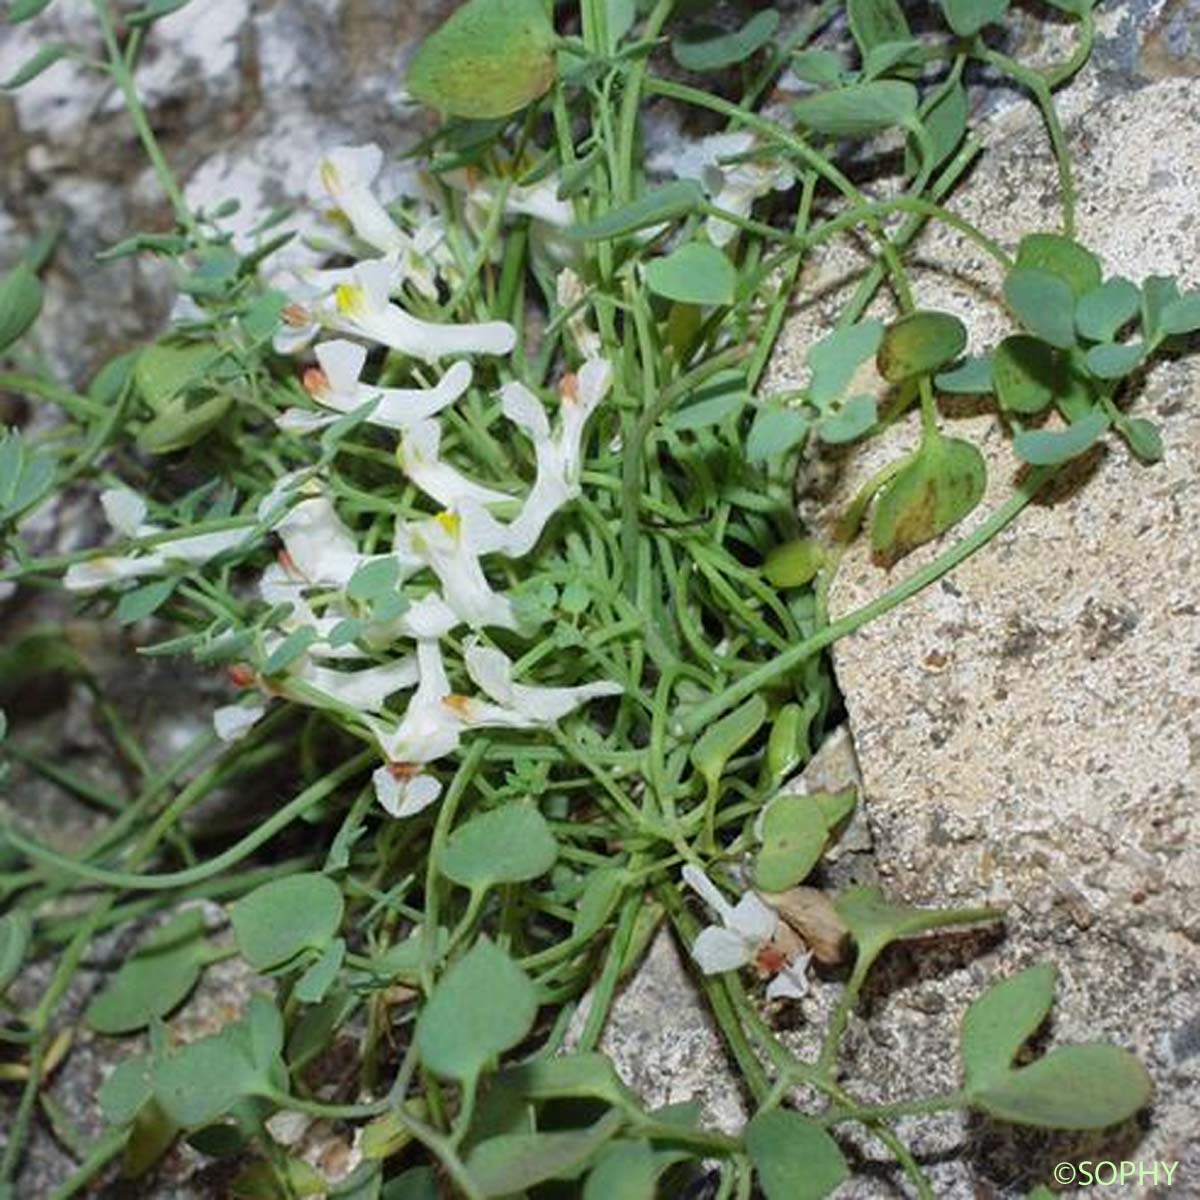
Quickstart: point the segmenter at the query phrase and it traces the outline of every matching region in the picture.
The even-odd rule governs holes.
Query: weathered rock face
[[[881,1044],[874,1019],[855,1039],[856,1077],[878,1078],[880,1095],[920,1094],[954,1083],[952,1041],[963,1006],[980,984],[1039,959],[1055,962],[1062,976],[1055,1039],[1110,1039],[1134,1049],[1148,1065],[1158,1087],[1151,1132],[1141,1141],[1129,1130],[1118,1158],[1182,1160],[1177,1179],[1197,1175],[1194,1099],[1200,1080],[1200,846],[1200,610],[1200,363],[1184,358],[1155,367],[1138,386],[1134,408],[1163,427],[1165,460],[1146,469],[1116,443],[945,580],[835,647],[834,658],[861,767],[876,865],[884,885],[896,898],[921,904],[999,902],[1008,905],[1007,939],[984,957],[956,964],[910,952],[892,961],[876,991]],[[1099,102],[1089,84],[1070,103],[1072,144],[1077,148],[1081,237],[1102,255],[1107,272],[1139,280],[1152,273],[1174,274],[1195,287],[1200,233],[1195,185],[1184,164],[1200,160],[1200,86],[1187,79]],[[1011,247],[1024,232],[1057,226],[1057,193],[1041,130],[1015,112],[991,135],[989,152],[954,210]],[[995,414],[946,405],[944,428],[981,446],[989,465],[989,489],[983,504],[960,529],[884,573],[861,544],[846,554],[831,596],[836,617],[860,606],[927,562],[1011,493],[1018,466]],[[933,229],[922,244],[921,260],[958,263],[954,276],[918,270],[913,279],[921,305],[956,312],[971,327],[973,348],[985,349],[1012,329],[1000,303],[998,270],[956,235]],[[965,1136],[959,1161],[938,1169],[939,1195],[972,1196],[979,1180],[1033,1182],[1065,1154],[1062,1141],[1021,1141],[998,1153],[995,1130],[945,1121],[927,1148],[945,1150]],[[914,421],[855,451],[809,465],[806,509],[818,525],[834,520],[868,478],[915,443]],[[795,372],[818,327],[816,310],[798,314],[777,367],[781,379]],[[840,253],[816,266],[809,293],[835,292],[855,264]],[[917,1002],[936,980],[933,1009]]]

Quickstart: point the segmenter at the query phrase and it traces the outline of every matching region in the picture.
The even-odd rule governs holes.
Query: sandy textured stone
[[[837,646],[834,657],[859,758],[879,875],[896,898],[923,903],[1003,902],[1008,906],[1007,939],[983,958],[957,954],[900,950],[886,962],[864,1024],[852,1031],[853,1071],[886,1100],[954,1085],[953,1059],[946,1051],[965,1002],[989,978],[1046,958],[1062,973],[1055,1040],[1110,1039],[1137,1051],[1153,1074],[1158,1094],[1144,1139],[1133,1130],[1098,1144],[1127,1158],[1181,1159],[1179,1195],[1197,1195],[1194,1100],[1200,1079],[1197,997],[1200,980],[1200,867],[1197,752],[1200,747],[1200,416],[1197,362],[1185,357],[1155,367],[1137,389],[1134,408],[1163,427],[1166,461],[1149,469],[1136,463],[1117,439],[952,576]],[[1151,273],[1174,274],[1195,287],[1200,232],[1194,179],[1185,164],[1200,161],[1200,85],[1184,79],[1101,102],[1091,81],[1071,100],[1069,136],[1078,156],[1081,237],[1101,253],[1107,272],[1139,280]],[[1017,111],[1002,121],[957,211],[1011,247],[1023,232],[1056,225],[1057,192],[1042,133]],[[1033,1183],[1064,1155],[1062,1140],[1015,1137],[986,1123],[938,1122],[919,1144],[947,1161],[935,1168],[939,1195],[968,1197]],[[1012,329],[997,298],[999,271],[958,236],[935,230],[922,244],[922,260],[958,264],[953,278],[925,269],[914,276],[920,304],[960,314],[980,351]],[[916,443],[916,422],[909,420],[859,449],[810,462],[801,480],[809,517],[827,528],[871,474]],[[985,502],[955,534],[968,533],[1011,492],[1018,467],[994,412],[955,401],[944,404],[944,429],[978,443],[989,463]],[[815,266],[807,290],[825,298],[797,314],[776,367],[778,384],[803,379],[803,354],[860,260],[839,251]],[[862,543],[847,553],[831,596],[835,616],[852,611],[936,556],[954,534],[885,572],[872,565]]]

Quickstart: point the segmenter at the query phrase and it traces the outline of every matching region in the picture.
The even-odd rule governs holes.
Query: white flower
[[[354,270],[354,281],[340,284],[335,292],[337,312],[334,322],[342,331],[380,343],[410,356],[429,362],[450,356],[477,354],[504,355],[512,351],[516,343],[516,330],[507,322],[489,322],[477,324],[438,324],[417,319],[389,300],[390,268],[386,262],[377,260],[359,264]]]
[[[538,723],[553,723],[591,699],[622,694],[623,688],[615,682],[601,681],[574,687],[541,687],[514,683],[512,678],[513,664],[500,650],[484,646],[475,639],[470,639],[465,646],[464,663],[470,678],[482,691],[499,705]]]
[[[228,705],[217,708],[213,714],[213,723],[216,734],[222,742],[229,743],[239,740],[264,716],[267,710],[267,705],[263,700],[255,699],[249,703]]]
[[[407,476],[426,494],[447,508],[466,501],[478,504],[491,504],[512,500],[510,495],[470,480],[440,458],[440,445],[441,427],[433,419],[419,422],[407,429],[397,454],[398,463]]]
[[[459,512],[445,511],[426,521],[411,524],[398,531],[401,556],[415,556],[429,566],[441,583],[445,602],[462,621],[473,628],[492,626],[513,629],[517,625],[510,600],[492,591],[479,560],[480,553],[470,534],[476,523],[465,522]]]
[[[328,496],[321,495],[302,500],[287,513],[274,527],[284,543],[286,555],[285,565],[297,572],[306,583],[345,587],[359,568],[386,556],[360,554],[353,534],[337,514]],[[421,559],[399,556],[401,578],[407,578],[423,565]]]
[[[376,404],[366,423],[396,430],[404,430],[435,415],[461,397],[470,387],[473,369],[464,361],[455,362],[432,389],[414,389],[381,387],[359,382],[367,351],[358,344],[339,339],[320,344],[314,350],[319,366],[305,371],[303,385],[315,402],[337,414],[349,414],[372,400]],[[276,420],[280,427],[297,432],[305,432],[331,424],[338,419],[338,415],[315,414],[302,409],[289,409]]]
[[[807,967],[811,955],[803,954],[788,961],[782,950],[773,944],[780,921],[778,914],[752,891],[745,893],[736,905],[731,905],[703,872],[691,863],[682,868],[683,881],[699,894],[720,919],[720,925],[709,926],[702,930],[691,947],[691,955],[705,974],[717,974],[751,965],[774,977],[767,989],[767,998],[800,998],[807,993]]]
[[[566,267],[559,272],[556,278],[556,297],[559,304],[564,310],[575,310],[566,320],[566,328],[584,359],[599,358],[602,352],[602,344],[599,335],[589,324],[585,305],[586,291],[582,280],[573,269]]]
[[[409,240],[374,194],[372,188],[381,170],[383,158],[382,150],[375,143],[355,147],[347,146],[331,149],[320,160],[318,171],[320,183],[350,224],[357,237],[383,254],[401,254],[409,248]]]
[[[672,154],[658,156],[657,163],[682,178],[701,181],[712,200],[714,206],[742,217],[750,217],[754,202],[774,190],[785,191],[795,185],[795,173],[787,164],[770,159],[724,162],[750,154],[756,147],[756,136],[748,132],[718,133],[686,145],[682,152],[673,149]],[[715,246],[724,246],[735,237],[738,231],[736,226],[718,217],[710,216],[706,222],[706,229]]]
[[[398,690],[410,688],[418,683],[419,672],[416,658],[409,654],[386,664],[354,671],[342,671],[316,665],[306,654],[301,659],[299,665],[283,680],[283,686],[298,682],[358,712],[381,712],[387,698]],[[272,649],[268,641],[267,650]]]
[[[147,507],[144,499],[128,488],[118,487],[103,491],[100,495],[100,501],[107,520],[112,528],[126,537],[133,538],[149,536],[159,532],[158,528],[146,523]]]
[[[561,416],[558,438],[552,438],[545,411],[535,395],[518,382],[508,384],[501,390],[502,412],[534,442],[538,475],[518,517],[507,527],[485,521],[473,521],[480,544],[513,557],[521,557],[535,545],[551,516],[579,493],[579,480],[582,464],[582,440],[588,419],[610,389],[612,374],[609,362],[595,358],[585,363],[578,375],[567,375],[560,384]]]
[[[318,269],[314,268],[297,268],[270,279],[271,286],[285,294],[289,301],[282,311],[282,322],[273,339],[273,347],[278,354],[293,354],[304,350],[325,326],[330,325],[336,316],[335,292],[339,285],[354,282],[353,268]]]
[[[161,573],[175,562],[197,566],[202,565],[226,551],[245,544],[248,531],[243,527],[229,530],[174,538],[160,543],[149,553],[138,555],[102,556],[69,566],[62,583],[69,590],[84,593],[99,590],[119,581]]]
[[[573,203],[559,198],[560,178],[556,172],[551,172],[535,182],[527,185],[511,183],[504,196],[504,210],[506,214],[529,216],[535,221],[557,230],[565,229],[575,222]],[[499,200],[499,181],[484,176],[478,169],[469,168],[447,174],[442,177],[453,186],[466,192],[469,222],[477,231],[483,228]]]

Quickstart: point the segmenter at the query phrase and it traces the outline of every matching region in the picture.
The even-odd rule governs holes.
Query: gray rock
[[[1134,408],[1163,427],[1165,462],[1145,469],[1115,440],[1080,473],[938,585],[837,645],[833,654],[858,754],[879,875],[896,899],[927,904],[998,902],[1008,905],[1005,941],[983,956],[954,953],[955,938],[897,951],[887,959],[849,1042],[851,1077],[869,1080],[880,1101],[933,1092],[956,1083],[952,1047],[963,1007],[987,982],[1040,959],[1054,962],[1062,975],[1053,1041],[1108,1039],[1138,1052],[1158,1089],[1148,1128],[1084,1142],[1020,1135],[976,1121],[940,1120],[917,1143],[934,1158],[938,1196],[1000,1195],[1046,1178],[1053,1163],[1072,1156],[1181,1161],[1172,1195],[1195,1194],[1196,997],[1200,983],[1200,865],[1196,747],[1200,744],[1198,650],[1200,415],[1192,402],[1200,372],[1187,357],[1156,366],[1139,386]],[[1139,280],[1151,273],[1179,274],[1183,285],[1196,286],[1196,193],[1181,164],[1200,159],[1200,87],[1177,80],[1100,102],[1092,79],[1069,102],[1069,136],[1077,152],[1081,236],[1102,254],[1107,271]],[[1057,194],[1042,135],[1018,110],[1005,118],[955,211],[1011,247],[1023,232],[1056,226]],[[860,543],[844,557],[830,598],[835,617],[850,612],[922,566],[1010,494],[1018,468],[994,414],[946,404],[944,426],[981,446],[989,464],[989,488],[981,507],[959,530],[884,573]],[[975,350],[992,345],[1012,327],[997,299],[999,274],[958,236],[933,229],[920,248],[921,261],[958,263],[954,276],[919,269],[913,280],[921,305],[953,311],[967,321]],[[915,422],[907,420],[858,450],[812,461],[802,480],[809,518],[827,528],[871,474],[915,444]],[[814,266],[807,291],[826,297],[797,315],[776,366],[778,383],[799,381],[803,354],[845,280],[861,267],[852,251],[837,251]]]

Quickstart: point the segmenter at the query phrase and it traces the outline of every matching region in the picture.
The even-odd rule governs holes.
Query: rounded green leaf
[[[1151,464],[1160,461],[1165,453],[1160,430],[1154,423],[1143,418],[1130,418],[1123,416],[1117,423],[1117,429],[1125,439],[1131,450],[1143,463]]]
[[[889,567],[918,546],[940,535],[967,515],[981,499],[986,485],[986,465],[978,449],[969,442],[937,436],[927,439],[921,448],[889,482],[878,499],[872,527],[873,556],[878,564]]]
[[[1154,1089],[1145,1067],[1129,1052],[1113,1045],[1088,1044],[1058,1048],[1030,1065],[992,1080],[985,1086],[968,1090],[969,1105],[1001,1120],[1044,1128],[1078,1130],[1104,1128],[1130,1118],[1149,1103]]]
[[[1122,378],[1136,370],[1144,361],[1146,354],[1146,346],[1141,343],[1118,344],[1113,342],[1090,347],[1086,355],[1086,362],[1089,372],[1101,379],[1110,380]]]
[[[838,445],[849,443],[862,436],[875,426],[878,418],[877,405],[874,397],[866,393],[849,398],[837,412],[828,415],[819,422],[816,428],[817,435],[825,444]]]
[[[341,891],[332,880],[318,873],[304,873],[264,884],[235,903],[230,911],[236,941],[243,958],[256,969],[265,970],[282,965],[307,948],[323,950],[337,932],[342,920],[344,905]]]
[[[837,1143],[821,1125],[786,1109],[777,1108],[757,1114],[748,1124],[745,1131],[746,1150],[753,1162],[765,1200],[822,1200],[849,1178],[849,1168]]]
[[[1100,342],[1112,341],[1123,326],[1138,314],[1141,302],[1141,295],[1138,288],[1127,279],[1116,277],[1085,293],[1079,300],[1075,310],[1075,321],[1079,333],[1090,340]]]
[[[952,314],[930,311],[919,311],[901,318],[886,329],[876,356],[878,369],[885,379],[892,383],[898,383],[931,373],[960,357],[966,347],[967,331],[962,322]]]
[[[1093,411],[1075,421],[1065,429],[1041,430],[1023,430],[1014,437],[1013,444],[1014,451],[1022,461],[1038,466],[1060,464],[1078,456],[1091,447],[1109,427],[1109,418],[1103,411]]]
[[[453,964],[438,984],[417,1021],[414,1039],[423,1065],[435,1073],[470,1085],[490,1061],[525,1038],[533,1024],[538,1008],[535,986],[518,966],[486,937],[482,937],[463,958]]]
[[[740,28],[731,32],[704,26],[697,27],[686,31],[672,40],[671,51],[677,63],[686,70],[700,72],[720,70],[746,60],[770,41],[777,31],[780,19],[779,12],[773,8],[759,12]]]
[[[667,256],[652,260],[645,269],[646,284],[653,293],[677,302],[705,306],[727,305],[733,302],[737,278],[733,265],[722,251],[708,243],[692,242],[680,247]]]
[[[203,914],[197,909],[188,909],[166,924],[124,965],[88,1006],[84,1019],[97,1032],[108,1034],[128,1033],[144,1027],[154,1019],[164,1017],[185,999],[198,980],[207,957]]]
[[[679,180],[650,190],[627,205],[608,211],[593,221],[569,227],[565,232],[569,238],[582,241],[603,241],[625,236],[643,229],[672,222],[693,212],[705,201],[704,191],[695,180]]]
[[[935,384],[940,391],[952,394],[991,394],[995,389],[993,374],[993,361],[990,355],[982,356],[969,356],[956,366],[935,376]]]
[[[1184,294],[1166,306],[1162,313],[1161,324],[1161,331],[1170,336],[1189,334],[1200,330],[1200,290],[1193,290]]]
[[[811,374],[807,395],[812,404],[823,409],[843,395],[859,367],[876,354],[884,335],[883,323],[872,318],[834,331],[816,342],[806,355],[806,362]]]
[[[852,34],[863,56],[880,44],[908,40],[911,35],[909,25],[897,0],[847,0],[846,11]]]
[[[1049,1013],[1053,1002],[1057,972],[1051,964],[1038,964],[993,985],[972,1003],[963,1019],[960,1044],[966,1087],[974,1088],[1008,1072],[1018,1051],[1037,1030]]]
[[[1058,351],[1048,343],[1027,335],[1016,335],[1003,340],[995,350],[992,361],[992,375],[995,391],[1002,407],[1009,412],[1026,415],[1040,412],[1051,403],[1061,386],[1062,367]]]
[[[857,138],[870,136],[880,131],[899,126],[909,127],[916,122],[918,94],[914,86],[902,81],[883,80],[857,84],[811,95],[793,104],[793,111],[800,122],[815,132],[833,137]]]
[[[768,581],[776,588],[788,588],[801,587],[812,580],[825,562],[825,553],[819,542],[813,539],[798,538],[776,546],[769,552],[763,567],[763,572]]]
[[[1067,349],[1073,346],[1075,341],[1074,313],[1075,296],[1070,286],[1059,276],[1043,269],[1018,267],[1009,273],[1004,284],[1004,295],[1009,307],[1030,333],[1058,348]]]
[[[787,794],[777,797],[764,811],[762,826],[762,846],[755,859],[754,870],[755,887],[768,892],[784,891],[803,882],[817,864],[825,847],[829,834],[823,814],[812,796]]]
[[[611,1110],[590,1126],[560,1132],[507,1134],[482,1141],[473,1148],[467,1159],[468,1172],[483,1196],[496,1199],[526,1194],[527,1189],[560,1176],[574,1176],[580,1173],[620,1128],[624,1119],[623,1114]]]
[[[549,91],[556,74],[556,36],[542,0],[468,0],[424,43],[412,63],[407,76],[407,87],[415,98],[449,115],[473,119],[500,118],[514,113]]]
[[[1066,282],[1077,300],[1101,285],[1102,267],[1098,257],[1074,240],[1058,234],[1037,233],[1024,236],[1018,247],[1017,267],[1044,270]]]
[[[477,816],[455,830],[448,840],[438,864],[443,875],[464,887],[479,890],[500,883],[522,882],[542,876],[552,867],[558,856],[558,845],[545,819],[531,804],[512,803],[503,807]]]
[[[601,1152],[584,1185],[582,1200],[655,1200],[657,1178],[664,1164],[658,1160],[649,1142],[643,1139],[633,1140],[622,1139],[611,1143]]]

